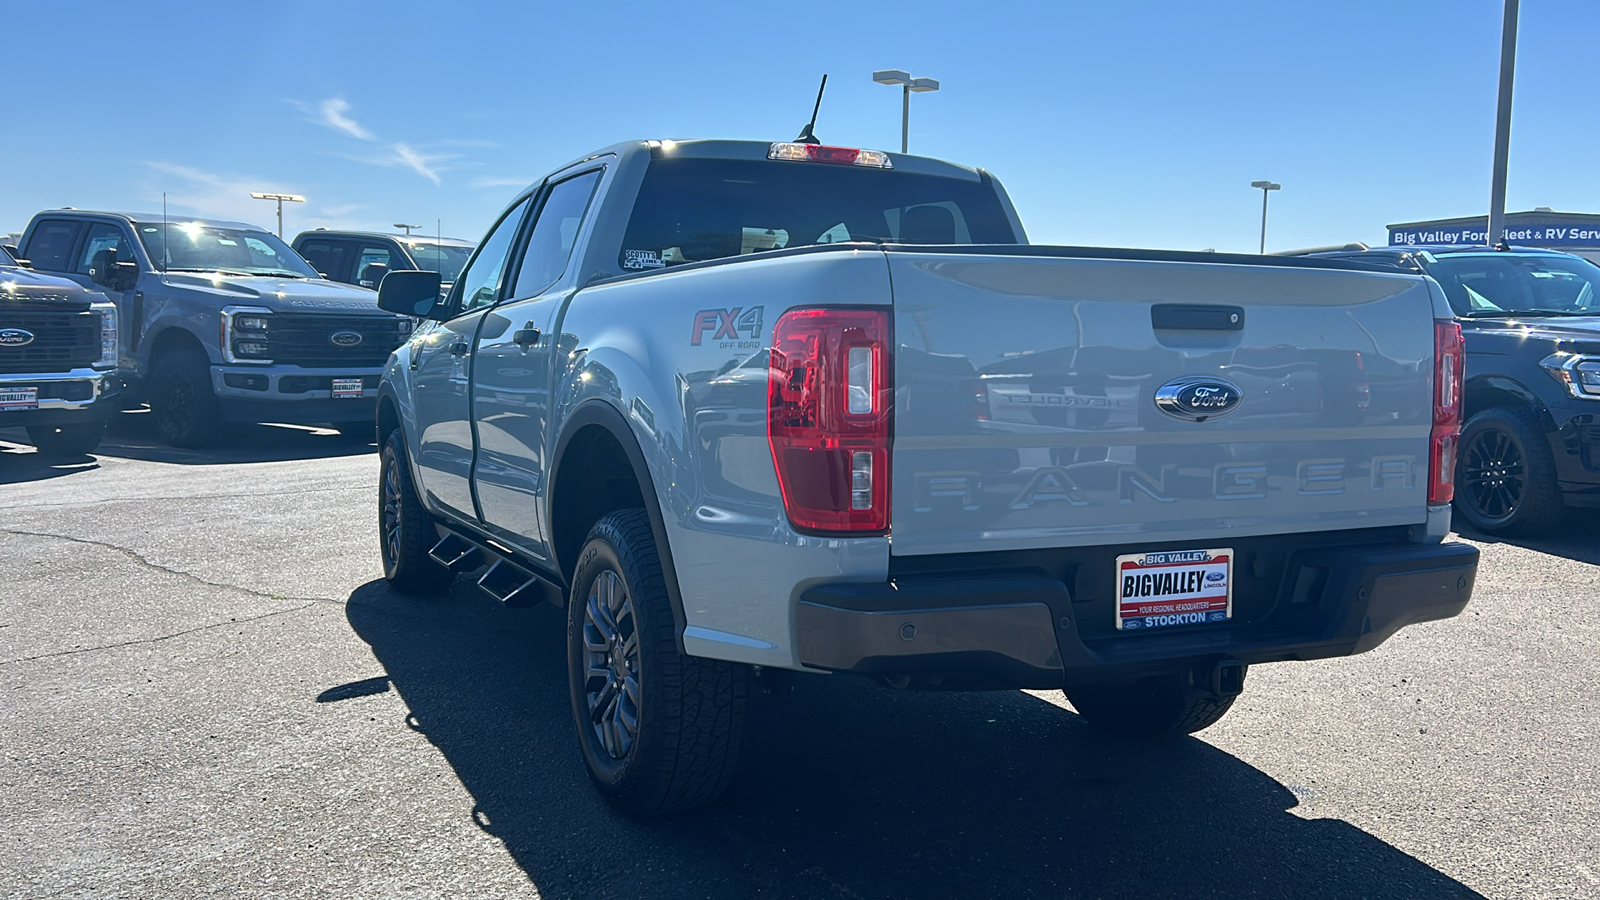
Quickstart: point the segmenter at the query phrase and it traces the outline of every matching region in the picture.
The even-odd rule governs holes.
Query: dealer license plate
[[[1151,552],[1118,556],[1116,562],[1117,604],[1116,627],[1120,630],[1144,630],[1164,627],[1227,621],[1231,616],[1231,595],[1233,550],[1229,549],[1207,549]]]
[[[336,399],[343,399],[360,398],[364,395],[363,381],[359,378],[333,378],[332,383],[332,397]]]
[[[0,413],[14,411],[33,410],[38,408],[37,387],[0,390]]]

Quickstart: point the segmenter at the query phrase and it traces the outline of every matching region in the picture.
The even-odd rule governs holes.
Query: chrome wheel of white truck
[[[607,514],[593,528],[577,562],[568,609],[568,653],[570,694],[580,748],[593,784],[608,801],[632,816],[659,816],[704,806],[721,797],[731,781],[739,748],[749,675],[748,666],[682,655],[677,647],[674,621],[658,554],[645,511],[634,509]]]

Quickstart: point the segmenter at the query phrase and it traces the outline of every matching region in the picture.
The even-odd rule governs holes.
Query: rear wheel
[[[28,426],[26,430],[30,440],[41,455],[56,457],[76,457],[86,455],[95,449],[101,442],[106,426],[102,421],[56,426]]]
[[[162,357],[154,367],[148,394],[148,401],[161,436],[169,444],[180,447],[197,447],[206,445],[216,438],[219,406],[210,381],[210,365],[204,354],[195,350],[180,350]]]
[[[411,476],[402,433],[397,429],[388,436],[381,451],[379,502],[380,550],[386,580],[393,590],[408,594],[438,594],[447,590],[455,574],[433,561],[428,552],[437,535],[432,526],[432,521],[417,494]]]
[[[720,798],[731,782],[739,749],[750,669],[740,664],[685,656],[678,650],[673,616],[656,547],[645,511],[634,509],[607,514],[593,528],[579,557],[568,607],[569,688],[582,756],[595,787],[609,802],[631,816],[659,816],[704,806]]]
[[[1066,696],[1080,716],[1100,730],[1122,738],[1142,740],[1183,735],[1197,732],[1217,722],[1228,712],[1237,696],[1221,696],[1197,682],[1196,672],[1190,671],[1146,677],[1129,683],[1083,685],[1066,689]],[[1242,668],[1239,676],[1241,688],[1247,670]]]
[[[1525,535],[1537,533],[1556,525],[1565,506],[1556,477],[1554,457],[1534,412],[1503,407],[1480,411],[1467,422],[1460,439],[1455,500],[1455,508],[1472,528],[1490,534]]]

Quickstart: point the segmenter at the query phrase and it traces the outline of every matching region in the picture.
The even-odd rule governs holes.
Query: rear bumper
[[[0,427],[61,426],[106,419],[118,406],[124,383],[118,371],[79,368],[57,373],[0,373],[0,390],[31,387],[36,389],[37,409],[0,411]]]
[[[1456,616],[1469,602],[1477,570],[1479,551],[1463,543],[1399,546],[1339,546],[1301,550],[1286,564],[1276,597],[1259,598],[1243,616],[1238,603],[1233,621],[1148,632],[1119,632],[1104,626],[1112,617],[1112,603],[1075,601],[1066,580],[1023,571],[985,578],[970,572],[952,576],[918,575],[879,584],[831,584],[807,589],[796,609],[799,661],[812,668],[885,676],[924,678],[933,685],[1053,688],[1072,683],[1117,680],[1224,659],[1248,664],[1344,656],[1373,649],[1405,625]]]

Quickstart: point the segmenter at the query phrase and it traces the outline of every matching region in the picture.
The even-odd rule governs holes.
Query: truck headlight
[[[119,326],[118,311],[113,303],[94,303],[91,308],[99,312],[101,321],[100,336],[101,351],[98,361],[94,364],[94,368],[115,368],[119,361]]]
[[[1564,384],[1572,395],[1579,398],[1600,399],[1600,357],[1579,355],[1563,352],[1558,352],[1547,357],[1540,363],[1541,367],[1554,378]]]
[[[271,346],[269,338],[271,315],[271,310],[251,307],[228,307],[223,309],[221,344],[225,361],[231,363],[247,363],[266,364],[271,363]]]

